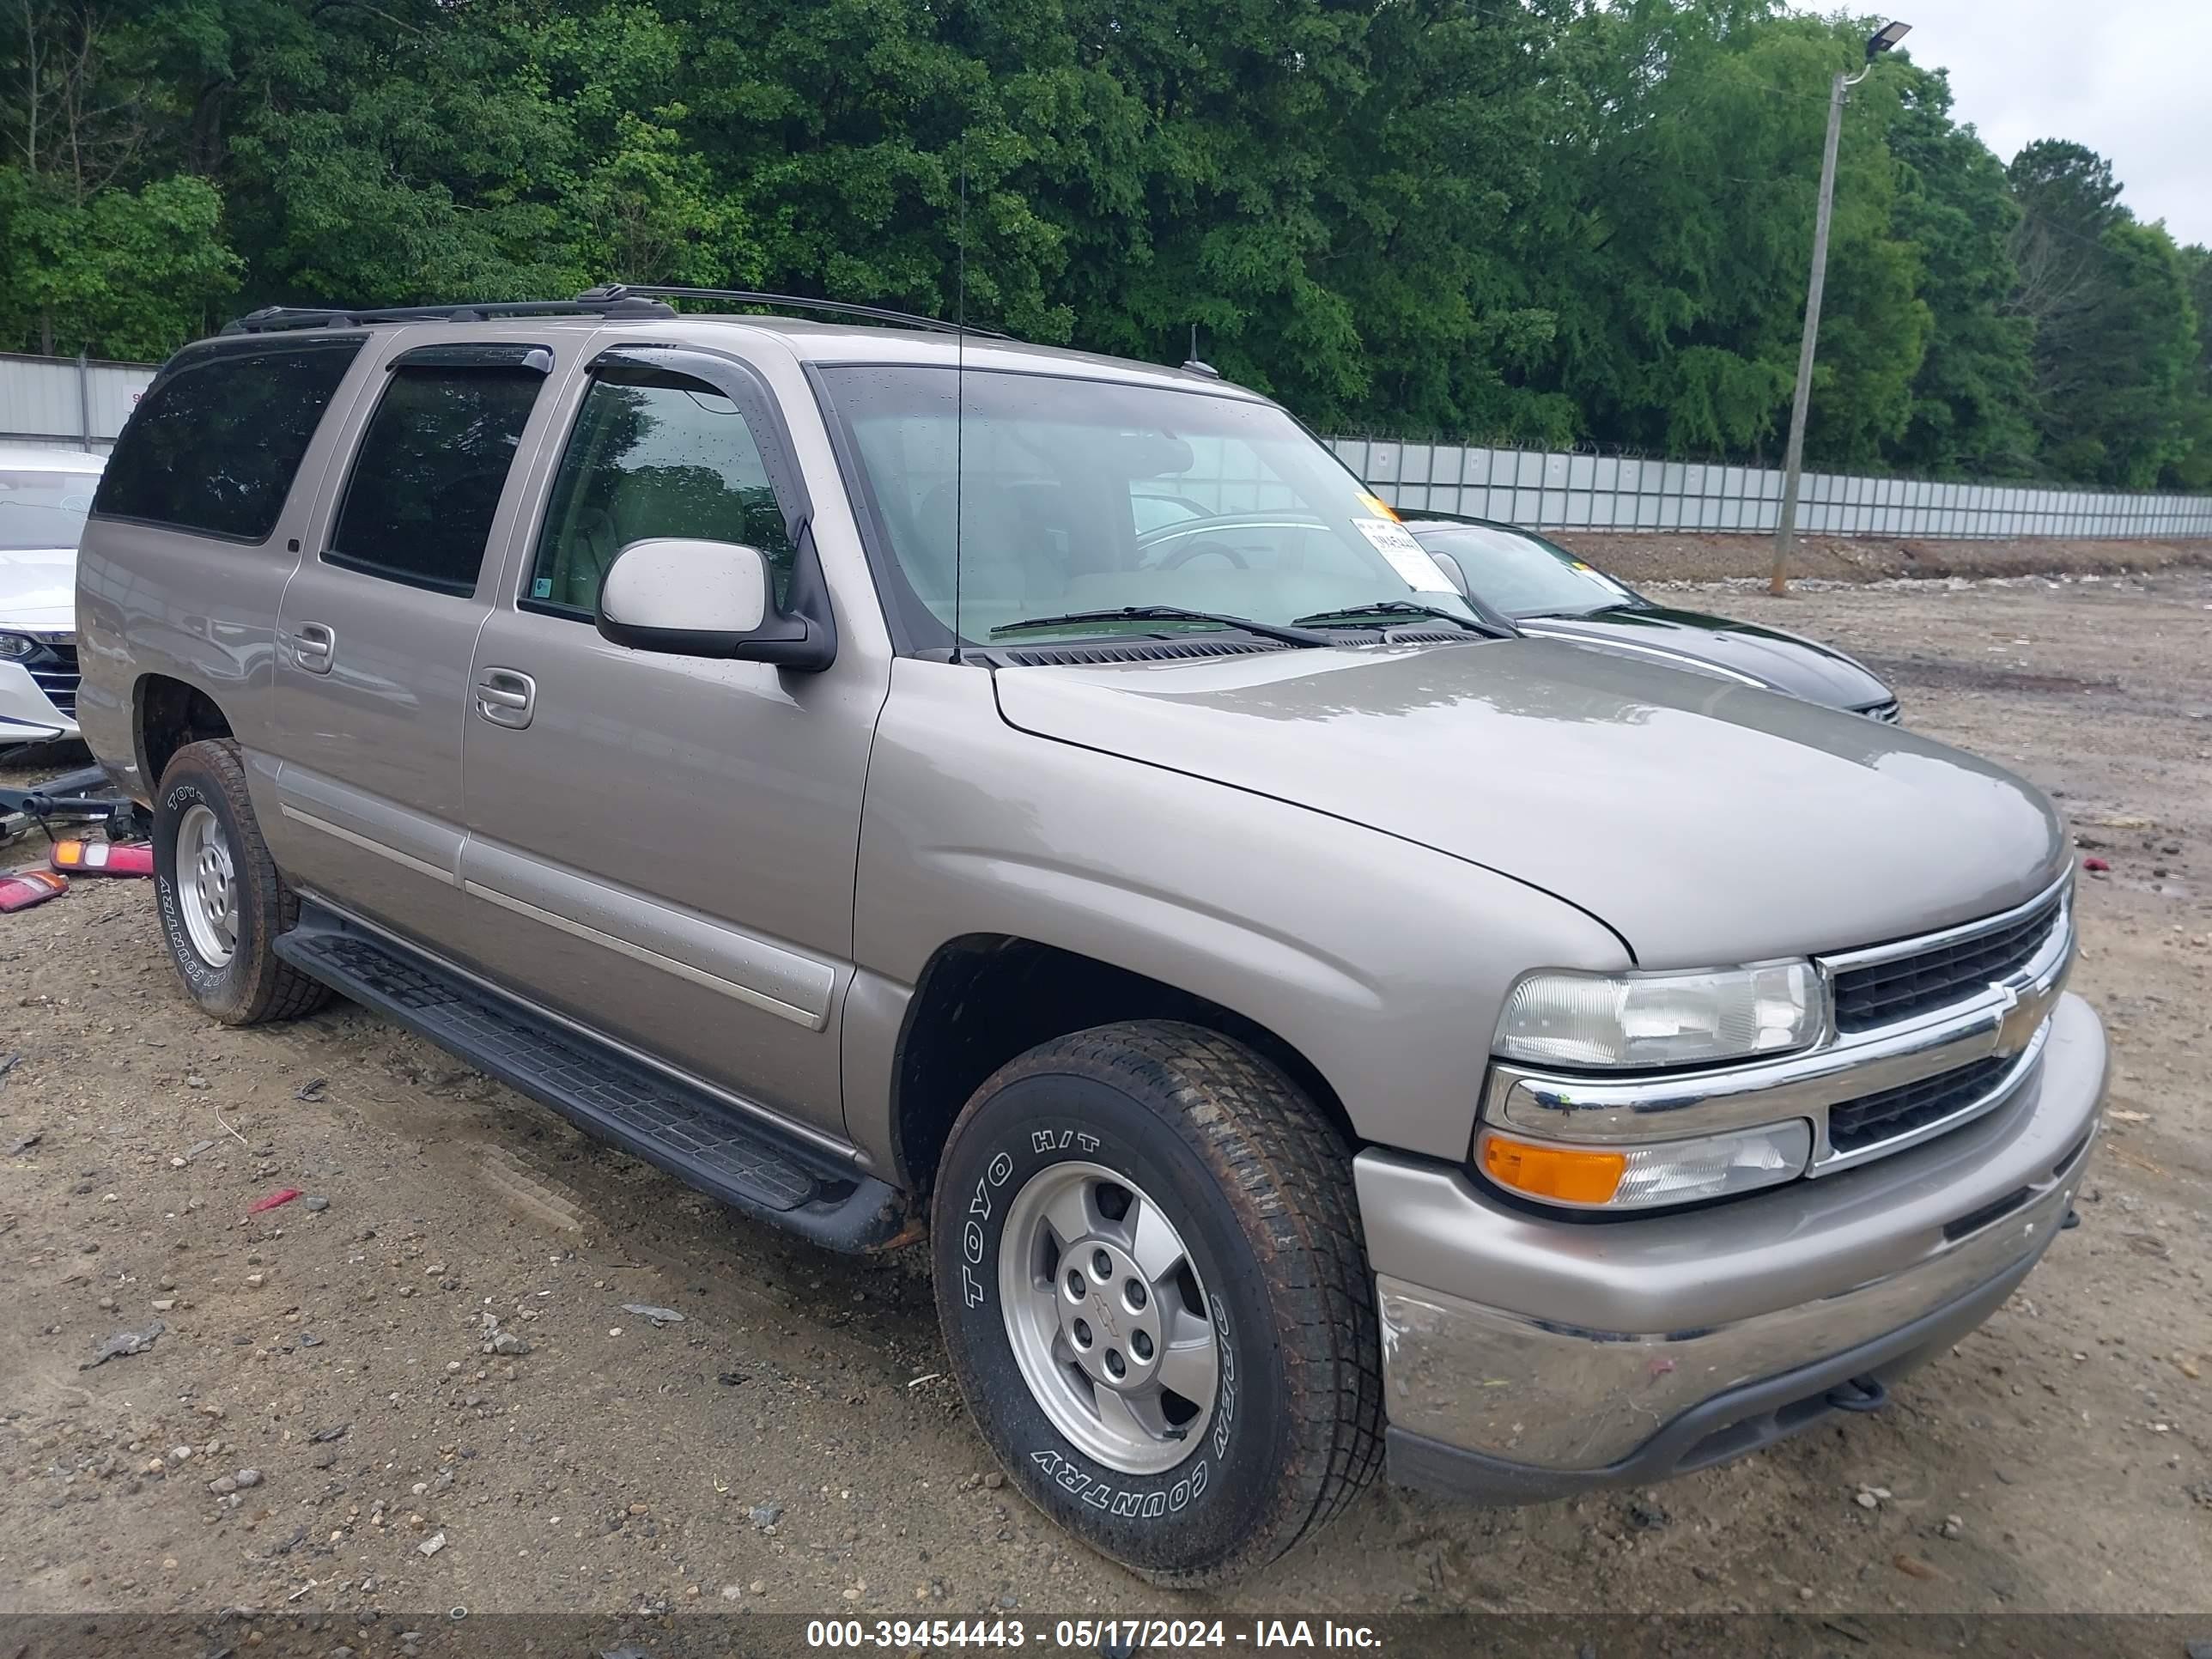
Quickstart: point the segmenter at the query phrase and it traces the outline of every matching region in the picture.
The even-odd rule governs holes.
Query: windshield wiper
[[[996,639],[1012,633],[1049,627],[1103,622],[1133,621],[1196,621],[1210,623],[1294,645],[1327,647],[1334,643],[1326,635],[1304,628],[1269,623],[1233,615],[1169,605],[1138,605],[1059,614],[1022,620],[991,629],[990,638]]]
[[[1420,602],[1389,599],[1370,604],[1314,613],[1296,618],[1296,625],[1316,627],[1358,626],[1362,620],[1382,617],[1422,617],[1450,622],[1470,631],[1500,639],[1513,637],[1513,634],[1490,623]]]

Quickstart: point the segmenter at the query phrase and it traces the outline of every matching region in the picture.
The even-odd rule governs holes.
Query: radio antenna
[[[967,171],[963,155],[959,173],[957,247],[956,344],[955,522],[953,586],[953,638],[951,660],[957,665],[963,660],[961,607],[964,510],[964,372],[965,310],[965,236]]]
[[[1199,358],[1199,325],[1194,320],[1190,325],[1190,355],[1182,366],[1184,370],[1206,375],[1217,380],[1220,378],[1218,371]]]

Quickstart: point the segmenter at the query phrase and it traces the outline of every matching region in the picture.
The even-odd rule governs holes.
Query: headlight
[[[1485,1127],[1477,1137],[1476,1163],[1499,1187],[1545,1202],[1574,1207],[1616,1210],[1683,1204],[1747,1192],[1795,1179],[1805,1171],[1812,1153],[1812,1127],[1801,1119],[1753,1129],[1639,1146],[1579,1147],[1523,1139]]]
[[[1742,1057],[1797,1048],[1813,1042],[1824,1029],[1825,1013],[1820,978],[1808,961],[1795,960],[1707,972],[1603,975],[1549,971],[1529,975],[1516,984],[1501,1016],[1492,1048],[1500,1057],[1557,1066],[1614,1068],[1666,1066]]]
[[[21,661],[27,659],[38,653],[40,647],[37,641],[27,635],[8,633],[0,633],[0,659]]]

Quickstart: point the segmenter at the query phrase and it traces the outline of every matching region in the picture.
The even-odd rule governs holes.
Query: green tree
[[[573,128],[529,58],[527,43],[475,9],[404,5],[320,9],[297,51],[258,69],[269,77],[258,101],[234,119],[225,179],[242,245],[250,249],[256,301],[418,303],[441,298],[510,298],[573,290],[579,282],[575,220],[563,216],[557,181],[573,151]]]
[[[158,118],[138,58],[138,40],[128,15],[112,17],[91,7],[28,0],[10,12],[0,36],[0,343],[18,349],[122,357],[160,356],[201,326],[210,304],[234,288],[239,262],[222,240],[220,195],[205,179],[148,167],[149,132]]]
[[[1573,205],[1565,216],[1553,288],[1562,315],[1559,382],[1602,439],[1674,453],[1765,454],[1785,422],[1795,377],[1830,76],[1851,63],[1864,35],[1850,27],[1790,15],[1756,0],[1634,0],[1583,15],[1581,61],[1593,87],[1586,129],[1568,150]],[[1863,109],[1844,122],[1808,453],[1834,463],[1870,460],[1903,429],[1930,319],[1917,293],[1918,254],[1893,228],[1893,170],[1881,137],[1893,94],[1878,77],[1853,94]]]
[[[2020,476],[2033,471],[2037,434],[2029,416],[2035,323],[2011,307],[2019,280],[2013,249],[2021,216],[2002,165],[1971,127],[1960,127],[1951,119],[1951,91],[1942,71],[1897,64],[1884,68],[1898,80],[1901,101],[1887,138],[1899,172],[1894,212],[1895,234],[1918,250],[1922,274],[1918,292],[1932,319],[1927,349],[1912,385],[1906,430],[1888,453],[1893,462],[1911,471],[1947,477]]]
[[[2148,489],[2188,455],[2191,403],[2200,378],[2200,346],[2183,256],[2162,227],[2139,225],[2123,204],[2109,161],[2078,144],[2044,140],[2025,149],[2008,171],[2025,213],[2019,238],[2020,307],[2035,324],[2033,393],[2045,464],[2063,477],[2130,489]]]
[[[1086,124],[1112,115],[1107,88],[1075,71],[1073,42],[1042,24],[1057,9],[1030,0],[923,9],[890,0],[830,0],[804,6],[749,0],[702,0],[667,8],[684,40],[686,131],[718,182],[740,202],[753,228],[763,277],[771,287],[951,314],[960,303],[964,179],[966,302],[971,316],[1047,342],[1066,339],[1073,319],[1047,292],[1064,266],[1066,226],[1048,206],[1053,181],[1082,200],[1080,137]]]
[[[1679,455],[1772,459],[1790,408],[1829,78],[1860,63],[1864,26],[1746,0],[18,0],[0,15],[0,345],[155,356],[250,305],[556,296],[605,279],[773,289],[969,316],[1032,339],[1174,362],[1190,348],[1319,425],[1560,445],[1587,441]],[[2205,256],[2135,224],[2102,158],[2059,140],[2030,146],[2007,172],[1954,114],[1943,76],[1893,55],[1856,90],[1844,123],[1808,453],[1819,465],[2203,485],[2212,461]]]
[[[1559,94],[1560,48],[1571,7],[1553,1],[1508,12],[1445,0],[1415,0],[1377,10],[1364,31],[1363,89],[1341,110],[1318,204],[1328,241],[1310,268],[1314,278],[1343,297],[1358,335],[1367,386],[1359,404],[1328,414],[1414,434],[1480,433],[1532,443],[1565,444],[1580,434],[1571,402],[1542,382],[1559,319],[1527,276],[1540,245],[1521,228],[1548,191],[1544,148],[1528,140],[1544,129]]]
[[[2212,490],[2212,248],[2194,245],[2181,250],[2181,258],[2197,327],[2198,356],[2194,385],[2186,398],[2184,419],[2185,451],[2170,464],[2166,483],[2173,488],[2193,492]]]
[[[210,301],[235,288],[239,262],[219,237],[220,199],[208,181],[186,176],[158,180],[134,191],[108,186],[76,201],[52,191],[42,191],[18,169],[4,169],[0,173],[0,266],[9,333],[35,350],[133,360],[159,359],[201,327]]]

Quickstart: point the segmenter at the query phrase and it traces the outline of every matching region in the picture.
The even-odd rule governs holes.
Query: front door
[[[888,685],[884,664],[850,651],[822,674],[631,650],[601,638],[593,622],[600,580],[620,549],[647,538],[688,538],[748,544],[768,556],[781,596],[810,517],[808,497],[773,397],[752,367],[721,353],[658,347],[616,349],[591,366],[537,525],[477,642],[465,744],[468,841],[463,857],[473,939],[494,974],[578,1022],[781,1117],[842,1136],[836,1019],[849,975],[854,870],[868,743]]]
[[[434,944],[457,944],[463,814],[461,763],[469,667],[500,562],[486,558],[518,455],[555,359],[550,349],[527,342],[408,344],[428,331],[409,330],[392,343],[382,386],[364,402],[349,467],[335,468],[309,526],[310,550],[286,588],[280,611],[275,696],[279,821],[270,837],[293,881],[380,922]]]

